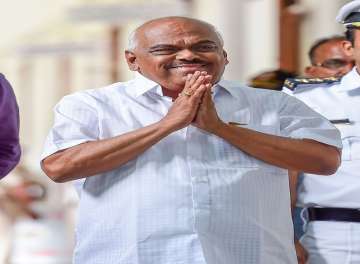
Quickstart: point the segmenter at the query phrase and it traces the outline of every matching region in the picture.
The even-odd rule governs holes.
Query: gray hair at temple
[[[184,17],[179,17],[173,16],[175,17],[164,17],[151,20],[139,26],[129,34],[127,50],[132,51],[136,48],[138,44],[137,33],[140,28],[144,25],[151,22],[158,20],[176,18],[182,19],[186,19],[195,21],[200,23],[208,27],[213,31],[214,31],[218,38],[221,46],[222,48],[224,45],[224,41],[222,36],[215,26],[207,22],[200,20],[192,18]]]

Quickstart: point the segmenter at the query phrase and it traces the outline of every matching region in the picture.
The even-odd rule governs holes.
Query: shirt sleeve
[[[54,107],[54,112],[55,116],[54,120],[54,124],[47,137],[41,158],[41,161],[48,156],[61,150],[66,149],[85,142],[94,141],[98,140],[99,136],[99,129],[98,114],[95,103],[92,97],[86,93],[79,93],[66,96]]]
[[[334,146],[338,148],[342,148],[341,138],[339,130],[324,117],[309,107],[301,101],[289,95],[283,94],[284,97],[281,103],[280,112],[280,129],[282,136],[300,139],[311,139],[325,144]]]
[[[0,140],[0,179],[6,175],[16,166],[20,159],[21,151],[19,141],[19,111],[15,96],[11,86],[2,74],[0,74]]]

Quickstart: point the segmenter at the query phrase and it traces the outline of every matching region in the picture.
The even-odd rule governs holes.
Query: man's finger
[[[200,75],[195,82],[191,87],[190,90],[191,88],[191,92],[195,92],[195,90],[197,90],[203,83],[205,79],[205,76],[201,75]]]
[[[202,84],[199,87],[190,98],[192,101],[193,102],[199,103],[203,96],[206,90],[206,85]]]
[[[211,83],[212,79],[212,75],[205,75],[205,78],[204,83]]]
[[[200,75],[201,73],[200,71],[196,71],[191,77],[188,83],[189,84],[189,88],[193,86],[193,85],[196,81]]]
[[[185,86],[184,84],[184,89],[182,90],[186,90],[190,88],[190,81],[193,75],[194,74],[188,74],[186,77]]]
[[[206,92],[205,90],[204,98],[203,98],[205,103],[210,104],[212,103],[212,96],[211,85],[212,84],[209,83],[205,84]]]

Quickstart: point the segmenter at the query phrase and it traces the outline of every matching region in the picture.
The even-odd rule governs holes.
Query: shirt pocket
[[[359,124],[349,124],[351,125],[344,124],[343,124],[335,126],[340,130],[343,145],[342,154],[342,160],[346,161],[355,160],[359,160],[360,158],[360,128]]]
[[[252,167],[257,167],[262,166],[264,168],[268,166],[273,167],[273,166],[258,159],[240,150],[240,149],[229,143],[225,140],[216,136],[212,136],[212,143],[216,146],[215,151],[215,166],[218,167],[239,168]],[[237,125],[241,127],[267,134],[275,135],[279,135],[279,127],[274,125]]]

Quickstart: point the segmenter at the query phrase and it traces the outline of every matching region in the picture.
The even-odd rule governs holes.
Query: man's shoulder
[[[106,86],[94,88],[87,89],[75,92],[70,94],[63,97],[63,99],[68,99],[82,101],[87,100],[91,100],[91,98],[94,100],[102,100],[106,98],[113,98],[114,93],[123,93],[125,88],[129,85],[126,84],[129,82],[118,82]]]
[[[241,96],[241,97],[245,95],[250,97],[255,96],[255,97],[273,95],[278,95],[282,94],[279,91],[267,89],[256,88],[245,85],[238,82],[237,81],[223,80],[220,85],[225,84],[225,88],[229,90],[233,95],[237,96]]]
[[[11,85],[4,75],[1,72],[0,75],[0,99],[3,98],[8,98],[5,100],[2,100],[3,104],[6,100],[13,100],[12,101],[16,100],[15,97],[15,95],[13,89]]]
[[[134,81],[132,80],[124,82],[118,82],[114,83],[104,86],[95,88],[87,89],[82,92],[84,92],[91,95],[96,97],[100,97],[104,95],[110,95],[113,93],[120,93],[124,92],[124,88],[131,86],[131,83]]]
[[[11,86],[10,85],[5,76],[1,73],[0,74],[0,85],[2,89],[10,89]]]
[[[308,92],[316,88],[321,88],[319,87],[326,88],[326,89],[335,85],[338,85],[341,81],[342,77],[331,77],[327,78],[291,78],[287,79],[284,83],[284,91],[291,94],[296,94],[306,92]]]
[[[255,109],[263,108],[265,109],[269,108],[273,109],[281,105],[282,103],[287,102],[287,98],[291,97],[282,91],[267,89],[256,88],[240,84],[236,82],[231,82],[232,86],[229,88],[231,93],[234,97],[234,99],[242,102],[246,101],[249,105],[251,107]]]

